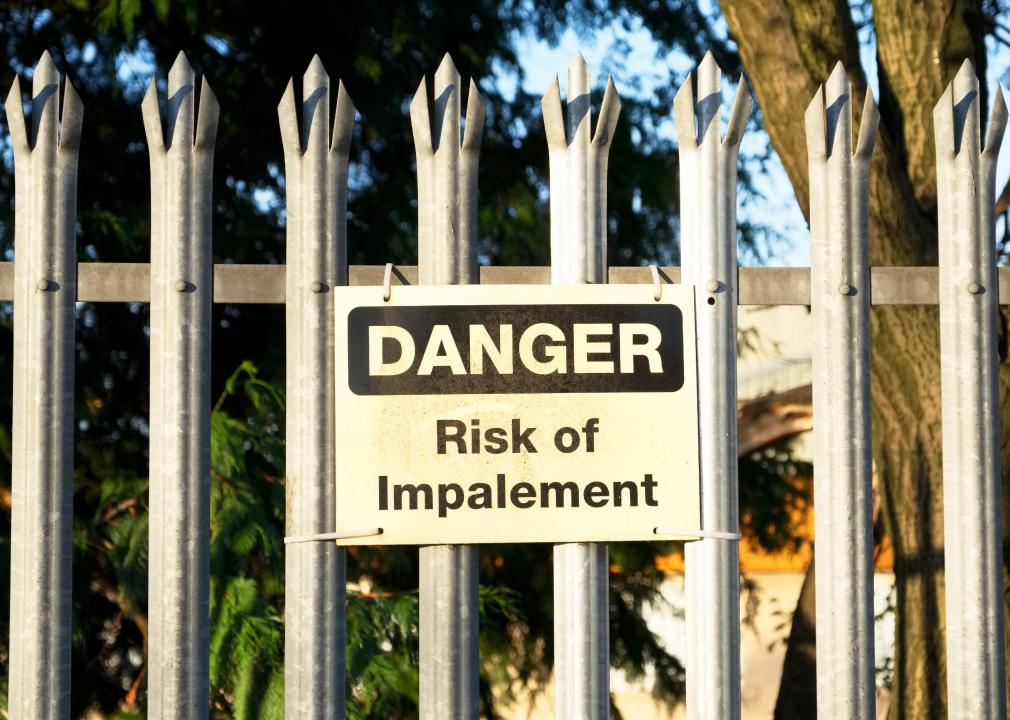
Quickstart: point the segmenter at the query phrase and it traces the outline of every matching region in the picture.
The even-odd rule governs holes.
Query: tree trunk
[[[883,522],[894,549],[897,595],[894,684],[889,716],[892,720],[946,718],[945,675],[942,493],[938,313],[935,307],[875,307],[871,314],[874,457],[881,486]],[[935,103],[965,57],[973,59],[984,78],[981,10],[972,2],[879,0],[873,4],[877,32],[882,121],[871,164],[869,195],[870,262],[874,265],[935,265],[937,254],[934,144],[931,115]],[[769,136],[786,169],[804,212],[808,211],[807,159],[803,121],[805,108],[836,62],[844,63],[853,85],[853,111],[857,124],[867,86],[858,56],[857,39],[848,4],[842,0],[722,0],[724,12],[757,96]],[[1003,448],[1008,444],[1005,422]]]
[[[792,619],[786,654],[783,663],[783,673],[780,683],[780,688],[774,712],[774,720],[816,720],[816,689],[815,612],[816,597],[814,560],[811,558]]]

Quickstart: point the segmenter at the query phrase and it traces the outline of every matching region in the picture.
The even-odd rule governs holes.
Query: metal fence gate
[[[1000,298],[1010,304],[1010,274],[995,268],[993,207],[996,158],[1008,115],[1000,92],[983,143],[975,71],[967,61],[935,109],[939,196],[940,268],[869,268],[867,246],[867,180],[879,115],[868,95],[854,146],[850,84],[840,64],[806,109],[811,195],[811,268],[737,268],[735,219],[737,151],[751,110],[750,90],[741,82],[722,134],[721,72],[710,54],[675,97],[674,110],[680,147],[683,269],[606,268],[606,178],[610,142],[621,108],[615,87],[609,82],[593,129],[588,68],[579,55],[569,69],[567,105],[556,81],[542,101],[550,164],[551,268],[477,267],[477,169],[485,105],[471,80],[461,138],[462,79],[447,55],[435,75],[432,100],[423,80],[409,109],[416,147],[419,208],[419,268],[402,268],[397,283],[519,283],[688,282],[696,289],[704,529],[735,534],[738,524],[735,372],[737,304],[810,304],[814,334],[818,714],[824,718],[874,718],[869,341],[870,304],[940,304],[949,703],[951,718],[1003,718],[1005,711],[997,384],[996,313]],[[346,266],[347,173],[354,108],[341,85],[332,104],[330,79],[316,57],[304,76],[300,107],[290,84],[279,105],[287,194],[287,265],[211,265],[211,178],[219,105],[205,80],[197,98],[194,73],[181,54],[168,75],[168,98],[160,103],[154,82],[142,103],[151,163],[152,228],[150,264],[80,263],[75,258],[76,175],[83,107],[69,79],[63,85],[48,53],[35,68],[28,118],[17,79],[6,102],[16,177],[15,263],[0,264],[0,300],[15,301],[10,717],[20,720],[66,717],[69,713],[74,341],[75,301],[151,303],[150,585],[149,717],[200,718],[208,713],[210,303],[285,303],[287,330],[287,536],[305,536],[332,531],[334,506],[332,309],[330,287],[381,282],[382,268]],[[344,551],[326,543],[290,543],[286,551],[285,717],[292,719],[344,717]],[[421,547],[420,702],[423,719],[478,717],[477,547]],[[609,715],[607,547],[597,544],[558,544],[554,550],[556,718],[597,720]],[[739,718],[740,699],[738,550],[734,541],[710,537],[687,546],[688,716],[694,720]]]

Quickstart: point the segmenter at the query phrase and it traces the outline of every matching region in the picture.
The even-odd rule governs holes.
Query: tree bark
[[[813,558],[811,558],[792,619],[780,687],[774,712],[774,720],[816,720],[816,674],[815,627],[816,608],[815,567]]]
[[[935,307],[875,307],[871,313],[874,457],[881,484],[883,522],[894,548],[897,595],[894,681],[889,716],[892,720],[946,718],[945,673],[942,494],[938,314]],[[937,256],[935,165],[933,155],[932,108],[965,57],[984,61],[979,7],[969,2],[879,0],[874,3],[880,71],[882,121],[871,164],[869,194],[870,261],[874,265],[935,265]],[[803,111],[836,62],[843,62],[853,86],[853,110],[857,126],[866,86],[849,5],[843,0],[722,0],[723,9],[758,99],[772,143],[783,162],[804,212],[808,212],[808,183]]]
[[[896,150],[905,166],[921,211],[931,217],[936,213],[936,178],[932,112],[935,103],[964,60],[971,59],[984,79],[985,59],[981,11],[971,0],[924,0],[912,3],[895,0],[877,0],[873,3],[874,25],[878,42],[878,75],[881,90],[880,105],[882,121],[889,126],[896,141]],[[981,106],[987,109],[985,83],[980,88]]]

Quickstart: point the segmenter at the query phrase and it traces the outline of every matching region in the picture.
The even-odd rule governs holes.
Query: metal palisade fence
[[[181,54],[168,76],[168,99],[160,103],[154,82],[142,104],[151,162],[152,228],[150,264],[75,263],[76,177],[83,106],[68,79],[61,95],[58,72],[47,53],[35,69],[28,117],[17,79],[5,104],[16,165],[15,263],[0,263],[0,300],[14,301],[15,344],[9,715],[16,720],[62,718],[69,715],[74,333],[74,302],[151,302],[151,408],[149,717],[198,718],[208,715],[210,313],[211,303],[284,303],[287,323],[287,446],[286,535],[294,540],[334,531],[334,380],[332,287],[381,282],[380,267],[348,267],[346,259],[347,178],[354,109],[342,84],[331,104],[331,82],[317,57],[305,72],[301,107],[290,84],[278,108],[286,174],[288,265],[211,266],[211,181],[219,105],[205,81],[197,97],[195,75]],[[1008,114],[1000,92],[983,143],[975,68],[967,61],[935,108],[940,239],[939,268],[869,268],[866,182],[879,119],[872,96],[866,100],[854,146],[850,83],[839,65],[806,110],[811,196],[811,269],[736,267],[736,155],[751,109],[750,89],[741,81],[722,133],[721,72],[709,54],[677,94],[674,106],[680,149],[684,268],[662,268],[666,280],[692,284],[696,300],[703,528],[713,535],[687,546],[688,718],[733,719],[740,715],[739,560],[735,542],[718,536],[738,530],[735,372],[737,304],[812,306],[815,416],[818,716],[825,718],[874,718],[869,348],[871,304],[940,304],[949,703],[952,718],[1005,718],[996,335],[997,305],[1010,300],[1010,274],[995,267],[993,210],[996,160]],[[420,267],[400,269],[399,280],[428,284],[653,282],[647,268],[606,268],[606,165],[621,103],[610,81],[593,125],[589,69],[579,55],[569,69],[567,104],[556,81],[542,100],[550,164],[551,269],[477,267],[477,170],[485,107],[471,80],[461,134],[462,78],[447,55],[435,74],[432,98],[423,79],[410,107],[417,159]],[[344,717],[345,551],[323,541],[286,544],[285,715],[288,719]],[[469,719],[478,717],[478,547],[433,546],[420,548],[420,706],[423,719]],[[560,544],[555,547],[555,715],[566,720],[597,720],[609,716],[608,556],[605,544]]]

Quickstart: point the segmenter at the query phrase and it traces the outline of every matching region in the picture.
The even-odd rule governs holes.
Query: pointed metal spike
[[[571,105],[573,99],[584,94],[588,94],[590,90],[590,80],[591,76],[589,68],[581,52],[577,52],[569,66],[568,71],[568,81],[567,96],[568,104]]]
[[[410,104],[410,116],[416,152],[433,151],[432,133],[426,80],[424,76]]]
[[[826,139],[825,100],[825,88],[822,83],[817,89],[806,109],[804,117],[805,121],[806,138],[809,156],[822,157],[827,156]]]
[[[299,156],[303,153],[298,124],[298,115],[295,101],[294,80],[290,78],[278,107],[278,117],[283,149],[286,157]]]
[[[142,113],[148,145],[151,150],[165,151],[162,124],[156,80],[152,79],[142,101]]]
[[[696,75],[698,90],[698,102],[703,101],[708,95],[721,92],[721,70],[712,52],[708,50],[696,70]]]
[[[974,70],[974,67],[970,60],[965,60],[957,73],[951,83],[953,91],[953,100],[955,104],[961,103],[967,96],[973,93],[977,94],[979,86],[979,82]]]
[[[711,52],[707,52],[696,72],[697,92],[695,111],[697,118],[698,136],[701,142],[710,137],[714,137],[714,142],[718,142],[719,137],[721,101],[721,71]]]
[[[314,55],[309,65],[305,70],[305,74],[302,78],[302,110],[305,110],[313,93],[319,90],[329,90],[329,77],[318,56]]]
[[[319,55],[318,54],[314,54],[311,59],[304,74],[306,80],[310,77],[324,77],[328,80],[329,78],[326,70]]]
[[[460,147],[460,85],[449,85],[441,90],[435,97],[435,125],[433,132],[438,134],[438,147]]]
[[[559,81],[557,75],[543,97],[541,103],[547,141],[549,148],[567,148],[567,140],[564,117],[561,101]]]
[[[997,157],[1003,139],[1008,120],[1008,111],[1002,87],[997,85],[990,117],[983,155],[987,157]]]
[[[178,142],[192,145],[194,136],[195,116],[195,73],[184,53],[179,53],[168,75],[168,90],[164,122],[166,147],[170,149]]]
[[[321,90],[328,91],[329,87],[329,77],[318,55],[314,55],[303,76],[302,112],[310,111],[314,112],[318,103],[312,103],[313,95]],[[307,127],[309,118],[305,118]],[[324,104],[327,110],[329,106]]]
[[[953,83],[949,83],[934,107],[933,113],[935,141],[938,155],[941,151],[956,154],[954,150],[956,144],[954,136],[954,104]]]
[[[50,85],[58,84],[59,80],[59,74],[52,57],[47,49],[42,54],[34,70],[33,77],[33,96],[37,96],[44,88]]]
[[[745,75],[741,75],[737,88],[727,125],[725,136],[723,140],[723,147],[732,147],[738,145],[742,139],[752,110],[753,103],[749,83]]]
[[[608,145],[612,140],[622,106],[621,101],[612,77],[608,77],[608,81],[597,121],[596,131],[592,141],[594,145],[600,147]]]
[[[302,137],[301,144],[307,154],[313,146],[312,140],[318,132],[324,140],[322,145],[328,147],[330,139],[329,112],[329,93],[330,79],[318,55],[314,55],[307,68],[303,78],[302,103],[301,107],[302,121]]]
[[[434,92],[436,97],[440,96],[443,90],[450,86],[454,86],[459,87],[461,80],[460,74],[449,53],[446,53],[439,65],[434,76]]]
[[[183,87],[195,85],[195,73],[185,54],[180,51],[168,74],[168,93],[170,97]]]
[[[46,142],[50,142],[55,146],[58,141],[57,132],[58,119],[59,89],[59,74],[50,54],[46,50],[41,57],[35,69],[33,77],[32,109],[31,114],[31,146],[34,150],[44,138]]]
[[[846,69],[844,65],[840,60],[833,67],[826,84],[828,91],[829,104],[830,103],[830,87],[840,87],[843,82],[848,84],[848,77]]]
[[[870,158],[877,136],[880,116],[877,104],[871,90],[867,89],[863,110],[860,121],[860,125],[856,148],[854,155],[860,158]]]
[[[81,132],[83,120],[83,104],[79,95],[69,78],[65,79],[59,136],[59,145],[64,152],[75,152],[79,149]]]
[[[438,147],[445,147],[460,148],[460,97],[461,91],[459,74],[455,70],[454,66],[446,66],[444,62],[440,67],[434,79],[434,110],[433,133],[438,135]]]
[[[330,153],[346,156],[349,150],[352,137],[355,118],[355,109],[352,101],[342,81],[338,80],[337,94],[330,148]]]
[[[694,95],[690,74],[687,76],[675,96],[673,106],[674,115],[679,147],[683,149],[694,149],[697,145],[697,137]]]
[[[201,78],[199,104],[194,142],[195,148],[207,151],[213,151],[215,145],[220,111],[220,107],[216,96],[206,78]]]
[[[849,81],[843,67],[838,63],[825,84],[825,108],[826,142],[828,153],[833,156],[838,155],[846,157],[850,157],[852,123],[851,98],[851,89]]]
[[[838,61],[825,84],[825,104],[828,108],[837,101],[841,96],[847,96],[851,94],[851,87],[848,76],[842,63]]]
[[[479,150],[486,118],[485,103],[474,80],[471,78],[468,93],[465,128],[461,149],[475,152]]]
[[[977,87],[978,80],[974,65],[971,60],[966,58],[961,65],[954,78],[955,86],[959,83],[970,82]]]
[[[13,147],[16,153],[26,151],[30,149],[24,113],[22,96],[19,79],[16,75],[5,102],[5,107],[7,122],[10,131]]]
[[[978,95],[979,83],[972,62],[965,59],[950,85],[952,93],[952,99],[955,154],[959,154],[966,142],[970,145],[965,149],[970,149],[973,144],[977,150],[980,142],[979,132],[980,128]]]
[[[587,128],[586,137],[586,143],[590,141],[589,125],[591,117],[590,82],[591,78],[589,69],[581,53],[577,53],[568,70],[568,83],[566,109],[566,119],[567,143],[571,145],[584,122]]]

